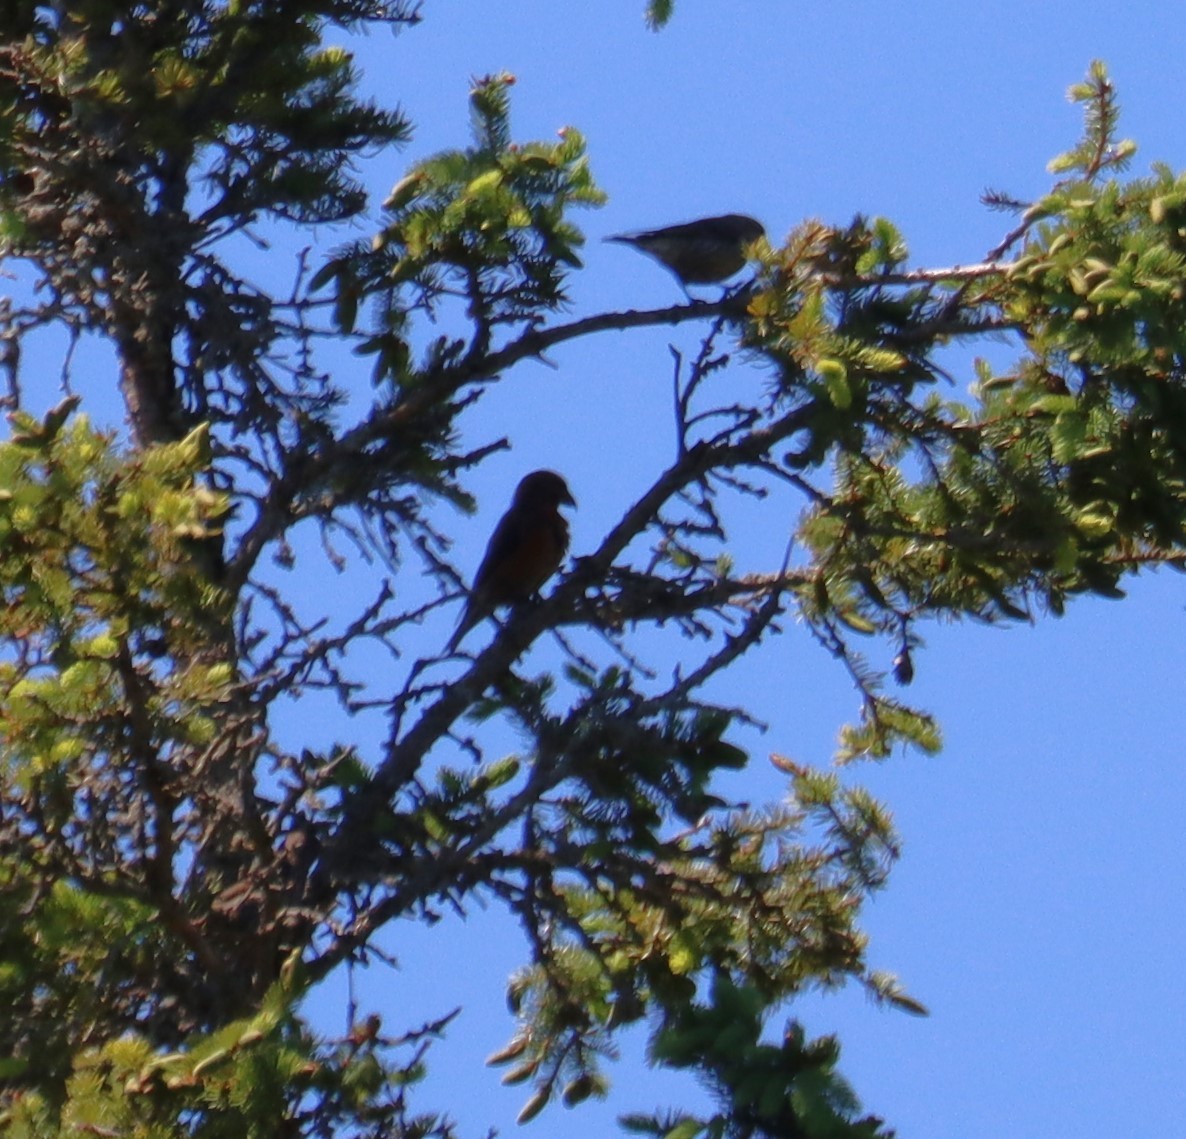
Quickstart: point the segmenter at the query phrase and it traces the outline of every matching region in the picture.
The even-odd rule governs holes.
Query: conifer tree
[[[1098,63],[1074,93],[1086,113],[1083,140],[1057,161],[1050,191],[1034,202],[993,201],[1013,219],[989,257],[961,268],[916,268],[890,220],[804,221],[783,239],[756,242],[757,279],[717,300],[573,317],[564,308],[583,242],[579,213],[602,202],[579,132],[537,143],[513,135],[509,76],[474,82],[470,139],[410,167],[381,204],[368,201],[353,164],[409,137],[402,115],[359,98],[350,55],[324,44],[328,29],[415,25],[419,10],[405,0],[74,0],[68,4],[15,1],[0,20],[0,241],[19,282],[0,303],[9,433],[0,451],[0,1003],[0,1121],[11,1136],[453,1136],[448,1103],[423,1102],[417,1087],[446,1023],[387,1025],[361,1008],[340,1040],[313,1031],[300,1002],[337,970],[374,960],[378,935],[396,923],[494,903],[521,924],[525,961],[507,988],[517,1023],[493,1063],[525,1088],[524,1119],[604,1093],[616,1034],[645,1023],[654,1063],[697,1073],[715,1093],[717,1114],[628,1115],[628,1129],[658,1136],[888,1136],[838,1072],[839,1044],[780,1018],[805,989],[852,983],[911,1013],[923,1007],[867,961],[859,907],[885,880],[897,846],[886,809],[832,771],[777,759],[792,792],[785,803],[745,806],[722,798],[716,776],[751,762],[732,730],[762,710],[719,706],[707,695],[712,679],[776,635],[809,634],[857,683],[861,713],[842,733],[839,762],[940,745],[936,722],[899,696],[912,677],[921,621],[940,615],[1005,622],[1061,609],[1078,594],[1119,595],[1121,577],[1151,564],[1181,565],[1185,496],[1186,179],[1165,167],[1132,179],[1110,80]],[[407,652],[425,616],[457,601],[464,575],[450,560],[439,504],[470,508],[469,477],[504,441],[461,447],[459,425],[484,390],[562,342],[676,323],[703,330],[699,354],[676,362],[675,442],[626,513],[534,603],[514,606],[456,652]],[[106,349],[86,366],[123,398],[126,432],[22,366],[22,345],[45,334]],[[264,292],[236,264],[240,243],[269,226],[298,231],[353,220],[331,256],[294,259],[290,293]],[[774,488],[797,497],[803,517],[770,512],[795,555],[745,573],[730,560],[729,502]],[[289,726],[304,702],[330,695],[345,712],[382,708],[390,728],[381,746],[291,747]],[[344,620],[311,610],[300,583],[353,557],[374,563],[376,586]],[[1008,336],[1016,358],[947,387],[943,349]],[[759,366],[769,381],[761,397],[739,403],[721,376]],[[667,679],[646,661],[656,637],[681,661]],[[324,354],[345,346],[361,375],[327,371]],[[408,604],[403,584],[428,571],[434,592]],[[515,756],[495,750],[499,724],[524,740]],[[365,667],[376,646],[389,667]]]

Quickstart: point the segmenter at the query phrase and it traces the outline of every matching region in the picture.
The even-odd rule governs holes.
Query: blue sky
[[[812,1034],[838,1031],[844,1047],[841,1066],[866,1104],[910,1139],[1088,1139],[1181,1134],[1186,1108],[1186,978],[1180,966],[1186,869],[1180,834],[1186,801],[1183,582],[1169,573],[1132,581],[1125,602],[1082,602],[1034,627],[930,626],[910,697],[939,715],[947,745],[939,757],[903,756],[851,772],[890,805],[905,845],[889,887],[865,914],[874,965],[896,973],[933,1014],[924,1020],[873,1007],[859,991],[809,999],[791,1009]],[[752,0],[736,6],[683,0],[670,27],[656,36],[642,26],[642,0],[582,4],[536,0],[489,4],[427,0],[424,24],[393,39],[381,33],[348,39],[376,99],[400,104],[416,124],[415,141],[400,154],[376,156],[365,172],[378,202],[414,159],[466,142],[469,77],[511,70],[517,138],[550,138],[566,124],[583,130],[608,206],[580,215],[589,238],[585,270],[574,277],[572,315],[678,302],[675,282],[651,261],[600,240],[605,234],[735,210],[759,216],[775,241],[807,216],[844,224],[856,212],[888,215],[903,231],[918,266],[977,262],[1010,224],[978,203],[986,187],[1031,197],[1049,185],[1045,162],[1077,141],[1080,121],[1064,94],[1097,56],[1109,63],[1123,106],[1123,132],[1141,144],[1133,170],[1186,161],[1186,21],[1168,5],[1000,2],[989,6]],[[670,342],[694,350],[694,327],[606,335],[555,350],[552,367],[529,363],[511,372],[465,421],[467,442],[508,435],[514,447],[475,473],[476,517],[449,517],[458,565],[472,569],[520,474],[543,465],[563,471],[578,498],[572,552],[591,550],[622,508],[670,458]],[[511,1134],[524,1089],[503,1089],[481,1059],[504,1042],[512,1027],[503,998],[505,980],[525,952],[508,922],[481,910],[431,929],[392,929],[387,940],[403,966],[356,979],[364,1002],[379,1007],[391,1032],[463,1004],[422,1106],[444,1106],[475,1137],[491,1122]],[[783,787],[764,757],[772,750],[823,763],[857,700],[841,670],[794,627],[740,665],[720,694],[743,699],[770,727],[738,739],[755,757],[741,789],[754,798],[779,797]],[[548,1111],[525,1133],[603,1139],[619,1112],[697,1103],[698,1090],[644,1067],[637,1035],[627,1040],[610,1102]],[[792,519],[742,515],[737,547],[756,559],[782,543]],[[339,734],[341,720],[303,711],[288,729],[315,746]],[[319,1024],[340,1030],[344,987],[334,982],[313,1003]],[[286,288],[292,272],[281,243],[250,272]],[[345,385],[369,390],[369,361],[345,356],[336,367]],[[437,650],[455,619],[451,611],[425,630],[424,651]],[[382,727],[360,720],[349,730],[378,739]],[[315,258],[346,235],[320,233]],[[313,607],[331,595],[316,588],[304,598]]]
[[[897,973],[933,1014],[922,1020],[873,1007],[859,991],[811,999],[791,1010],[814,1032],[840,1032],[844,1069],[867,1105],[912,1139],[1178,1134],[1186,1113],[1186,983],[1179,965],[1186,864],[1179,835],[1186,798],[1183,746],[1183,583],[1169,574],[1132,581],[1125,602],[1083,602],[1035,627],[931,626],[910,695],[940,716],[947,746],[937,758],[909,755],[853,772],[893,808],[906,850],[887,891],[866,911],[874,964]],[[639,3],[487,5],[428,3],[423,25],[393,41],[380,35],[352,42],[373,92],[399,101],[418,126],[415,141],[390,169],[373,171],[381,193],[411,160],[464,141],[468,77],[506,69],[515,74],[515,135],[547,138],[567,123],[582,129],[609,204],[585,215],[588,269],[573,280],[573,315],[676,301],[674,282],[649,261],[598,239],[606,234],[733,210],[754,213],[776,239],[807,216],[843,223],[855,212],[887,215],[901,227],[919,266],[978,261],[1009,225],[978,202],[987,187],[1032,197],[1049,185],[1046,161],[1076,141],[1081,122],[1064,93],[1098,56],[1108,63],[1121,96],[1123,133],[1140,143],[1134,173],[1161,159],[1178,168],[1186,157],[1186,115],[1179,62],[1186,57],[1186,24],[1166,7],[1079,3],[973,5],[755,2],[733,6],[684,1],[666,32],[646,32]],[[695,329],[609,335],[556,351],[554,369],[528,364],[510,375],[471,417],[472,441],[507,433],[515,447],[476,476],[480,514],[457,524],[459,562],[473,565],[519,474],[540,465],[563,470],[581,503],[574,520],[574,553],[593,546],[631,494],[668,459],[670,343],[694,347]],[[511,930],[490,913],[393,940],[406,969],[376,981],[377,1000],[393,1019],[464,1003],[437,1084],[472,1135],[493,1119],[509,1131],[523,1094],[471,1065],[502,1042],[509,1029],[500,983],[522,952]],[[770,728],[749,738],[754,796],[782,793],[763,757],[772,750],[823,762],[856,698],[835,665],[794,629],[742,665],[734,682]],[[694,1102],[698,1093],[640,1066],[638,1040],[629,1041],[610,1103],[545,1114],[531,1129],[581,1139],[610,1134],[618,1111]]]

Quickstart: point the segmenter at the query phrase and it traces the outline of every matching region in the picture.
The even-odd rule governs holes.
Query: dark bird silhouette
[[[728,214],[646,231],[608,236],[605,240],[631,245],[659,261],[674,274],[683,286],[721,283],[734,275],[746,264],[749,245],[766,234],[764,228],[756,219],[745,215]]]
[[[447,652],[453,652],[469,630],[500,606],[516,604],[534,597],[545,582],[559,567],[569,546],[569,526],[559,511],[561,505],[575,506],[576,502],[563,478],[551,470],[537,470],[525,476],[519,483],[510,506],[495,528],[475,577],[462,617],[447,646]]]

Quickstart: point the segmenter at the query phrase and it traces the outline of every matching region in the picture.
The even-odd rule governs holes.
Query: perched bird
[[[534,597],[545,582],[559,567],[569,546],[569,526],[559,511],[561,505],[576,506],[575,500],[563,478],[551,470],[537,470],[525,476],[519,483],[510,506],[495,528],[475,577],[462,617],[447,646],[447,651],[453,652],[467,632],[499,606],[515,604]]]
[[[764,228],[756,219],[745,215],[730,214],[696,220],[653,230],[609,236],[606,240],[631,245],[659,261],[677,277],[683,286],[720,283],[737,273],[746,264],[749,245],[766,234]]]

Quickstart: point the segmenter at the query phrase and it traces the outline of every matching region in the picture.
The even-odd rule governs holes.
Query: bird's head
[[[746,246],[765,236],[764,226],[754,218],[746,215],[730,214],[717,219],[723,232],[727,232],[736,238],[739,244]]]
[[[519,506],[526,505],[543,508],[556,509],[562,505],[575,506],[576,502],[564,479],[552,470],[538,470],[528,474],[520,482],[514,495],[514,504]]]

